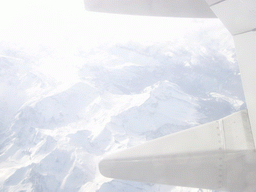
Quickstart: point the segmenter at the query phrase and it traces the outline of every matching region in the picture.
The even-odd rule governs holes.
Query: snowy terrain
[[[108,44],[102,45],[89,50],[81,50],[74,55],[61,58],[50,54],[47,48],[41,47],[37,55],[2,43],[0,49],[0,191],[66,191],[107,192],[131,191],[138,192],[144,191],[153,192],[161,191],[182,192],[211,191],[128,181],[114,180],[101,176],[98,169],[98,162],[106,154],[143,143],[149,140],[182,130],[223,117],[246,107],[238,68],[231,39],[228,33],[219,26],[215,31],[211,27],[199,32],[190,34],[188,38],[170,41],[145,44],[131,41],[126,43]],[[49,68],[55,69],[50,73]]]

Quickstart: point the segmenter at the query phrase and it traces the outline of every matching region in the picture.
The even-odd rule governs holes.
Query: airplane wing
[[[111,13],[139,15],[154,16],[182,17],[203,18],[211,18],[216,17],[212,11],[204,0],[147,0],[85,0],[85,8],[91,11]]]
[[[197,127],[157,139],[135,147],[104,157],[99,166],[101,173],[108,177],[131,180],[182,186],[204,188],[220,190],[228,190],[234,192],[256,192],[256,90],[255,86],[256,80],[256,0],[142,0],[85,0],[86,9],[94,11],[129,14],[160,16],[185,17],[204,17],[209,18],[217,16],[223,23],[233,36],[235,43],[239,66],[248,110],[238,112],[222,119]]]
[[[255,162],[254,142],[248,117],[246,110],[231,115],[223,119],[173,134],[147,142],[144,144],[106,156],[99,164],[100,172],[107,177],[129,180],[157,183],[180,186],[222,190],[227,190],[243,192],[247,182],[255,183],[254,176],[248,181],[248,170],[254,174],[256,170]]]

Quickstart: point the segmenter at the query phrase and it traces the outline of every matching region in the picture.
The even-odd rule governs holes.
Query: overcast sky
[[[181,19],[165,18],[129,16],[86,12],[84,8],[83,0],[8,0],[0,2],[0,41],[7,41],[11,43],[20,44],[27,47],[33,47],[39,44],[63,48],[66,47],[72,48],[73,46],[86,48],[107,42],[123,42],[131,40],[143,42],[152,41],[167,41],[181,36],[189,31],[198,30],[196,25],[190,22],[193,19]]]
[[[75,56],[77,52],[90,49],[103,44],[112,44],[130,42],[130,41],[147,44],[170,41],[174,40],[182,45],[182,39],[190,36],[190,34],[200,32],[200,30],[213,30],[213,36],[216,27],[223,27],[217,19],[202,19],[198,20],[192,19],[185,19],[153,17],[121,15],[98,13],[89,12],[85,10],[83,0],[6,0],[0,2],[0,42],[2,48],[6,46],[10,49],[21,50],[31,55],[39,55],[40,61],[37,62],[40,71],[61,81],[72,82],[72,79],[76,80],[77,75],[73,65],[85,64],[84,60]],[[42,48],[50,49],[51,57],[47,55],[40,56]]]

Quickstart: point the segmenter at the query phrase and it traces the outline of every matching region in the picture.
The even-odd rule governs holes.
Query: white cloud
[[[185,34],[195,31],[201,23],[196,23],[191,19],[180,19],[153,17],[130,16],[87,12],[84,8],[83,0],[78,0],[74,1],[68,0],[63,1],[59,0],[26,0],[22,1],[16,0],[10,0],[0,2],[0,25],[1,35],[0,40],[11,42],[29,48],[33,49],[39,45],[48,46],[63,50],[75,47],[86,48],[99,45],[103,43],[126,42],[131,40],[140,42],[161,41],[167,41],[172,39],[179,38]],[[201,20],[203,24],[208,22]]]

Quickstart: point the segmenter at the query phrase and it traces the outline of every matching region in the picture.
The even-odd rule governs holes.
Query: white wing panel
[[[254,148],[254,142],[252,132],[248,115],[247,111],[241,111],[233,114],[220,120],[219,121],[220,127],[222,126],[223,127],[225,144],[225,150],[233,150],[237,151],[246,150],[253,150]]]
[[[226,1],[221,1],[217,4],[213,4],[210,8],[211,8],[218,18],[220,18],[223,23],[231,33],[232,34],[234,35],[250,31],[256,28],[256,18],[255,1],[247,0],[224,0]],[[209,5],[211,5],[210,3],[209,1]]]
[[[256,169],[255,162],[256,156],[253,139],[248,117],[247,111],[241,111],[218,121],[216,121],[184,131],[148,142],[142,145],[125,150],[105,157],[100,163],[100,170],[103,175],[114,178],[149,182],[192,187],[206,188],[223,190],[232,189],[232,191],[244,191],[245,187],[248,187],[247,181],[242,178],[248,178],[248,173],[250,177],[250,172],[244,172],[244,168],[254,170]],[[256,175],[252,179],[254,189],[256,189]]]
[[[137,15],[158,16],[183,17],[203,18],[207,18],[216,17],[212,11],[204,0],[198,0],[194,1],[188,0],[85,0],[85,5],[86,9],[92,11],[112,13],[127,14]]]
[[[249,32],[234,36],[234,38],[238,60],[240,70],[241,74],[241,78],[243,83],[243,87],[247,105],[250,121],[254,138],[254,141],[256,141],[256,31],[251,31]]]

